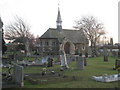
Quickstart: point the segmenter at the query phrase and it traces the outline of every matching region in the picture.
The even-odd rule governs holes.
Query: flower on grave
[[[45,68],[43,68],[42,71],[47,71],[47,69]]]

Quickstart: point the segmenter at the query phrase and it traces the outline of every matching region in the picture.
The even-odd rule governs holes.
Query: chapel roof
[[[88,40],[85,35],[83,31],[79,30],[65,29],[61,29],[63,30],[59,31],[55,28],[50,28],[39,38],[41,39],[50,38],[48,39],[53,38],[58,38],[56,39],[64,38],[68,39],[74,43],[88,43]]]

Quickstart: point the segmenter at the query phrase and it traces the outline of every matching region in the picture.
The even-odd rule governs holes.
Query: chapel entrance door
[[[64,49],[66,54],[70,54],[70,43],[68,42],[66,42],[64,46]]]

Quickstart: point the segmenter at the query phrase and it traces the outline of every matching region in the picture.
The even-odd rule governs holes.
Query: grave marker
[[[24,86],[24,82],[22,81],[24,81],[23,68],[23,67],[18,65],[14,65],[14,79],[15,83],[21,86],[22,88]]]
[[[107,62],[108,62],[108,54],[107,47],[105,45],[103,49],[104,49],[104,61]]]
[[[87,66],[87,60],[85,56],[84,61],[84,66]]]
[[[61,49],[60,54],[61,66],[63,68],[69,68],[66,58],[66,55],[64,51],[62,50]]]
[[[84,58],[77,55],[75,56],[76,58],[76,65],[77,69],[82,70],[84,69]]]
[[[115,69],[119,68],[120,66],[120,59],[117,59],[115,62]]]

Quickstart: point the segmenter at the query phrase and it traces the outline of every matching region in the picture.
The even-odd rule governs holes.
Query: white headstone
[[[67,65],[66,55],[64,51],[60,51],[60,56],[61,66],[64,67],[69,68],[68,63]]]

